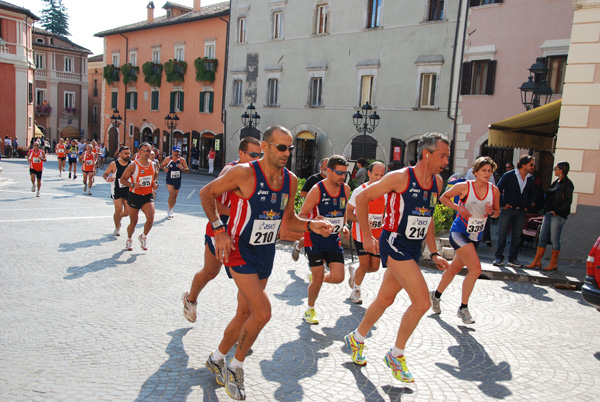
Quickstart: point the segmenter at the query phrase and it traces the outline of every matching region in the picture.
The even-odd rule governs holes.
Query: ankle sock
[[[396,358],[404,355],[404,349],[400,349],[394,346],[391,352],[392,356]]]
[[[243,362],[238,361],[236,358],[233,358],[228,366],[233,370],[235,370],[238,368],[243,368]]]
[[[361,289],[361,285],[356,285],[355,283],[354,288],[354,290],[356,290],[360,291]]]
[[[361,335],[358,331],[358,330],[358,329],[353,332],[354,338],[357,342],[364,343],[365,339],[365,337]]]
[[[441,292],[440,294],[440,292],[436,290],[435,293],[435,298],[439,298],[437,299],[441,298],[442,294]]]
[[[462,302],[459,309],[461,309],[461,310],[468,307],[468,305],[466,304],[462,304]]]
[[[214,362],[222,360],[227,356],[219,351],[218,347],[213,353],[212,359]]]

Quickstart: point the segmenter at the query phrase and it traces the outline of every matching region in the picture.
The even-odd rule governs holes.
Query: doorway
[[[202,133],[200,144],[200,157],[199,164],[200,168],[207,169],[209,168],[208,159],[208,155],[211,149],[215,149],[215,134],[208,132]]]
[[[316,141],[316,133],[314,134],[308,131],[305,131],[298,134],[296,137],[295,162],[295,172],[299,179],[308,177],[313,174],[316,166],[316,154],[317,150]],[[290,169],[291,163],[292,158],[288,158],[288,163]]]

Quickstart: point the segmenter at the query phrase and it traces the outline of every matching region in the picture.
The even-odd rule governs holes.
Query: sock
[[[396,358],[404,355],[404,349],[400,349],[395,346],[394,346],[391,351],[392,356]]]
[[[228,366],[233,370],[235,370],[238,368],[242,368],[243,370],[243,362],[238,361],[236,358],[233,358],[229,364]]]
[[[307,305],[306,307],[306,311],[310,311],[309,310],[314,308],[314,306],[311,306]]]
[[[217,348],[213,353],[212,359],[213,361],[214,362],[223,360],[226,356],[225,354],[221,353],[219,349]]]
[[[360,291],[361,289],[361,285],[356,285],[355,283],[354,288],[354,290],[356,290]]]
[[[435,298],[439,298],[437,299],[441,298],[442,294],[441,292],[440,294],[440,292],[436,290],[435,293]]]
[[[462,304],[461,302],[461,305],[459,309],[461,309],[461,310],[468,307],[468,305],[466,304]]]
[[[354,338],[357,342],[364,343],[365,339],[365,337],[361,335],[358,331],[358,329],[356,329],[353,334],[354,334]]]

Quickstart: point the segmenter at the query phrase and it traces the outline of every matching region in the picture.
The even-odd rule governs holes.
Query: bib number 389
[[[281,220],[254,220],[250,241],[250,245],[262,245],[271,244],[275,243]]]
[[[427,233],[427,230],[431,221],[431,217],[413,216],[408,216],[406,229],[405,231],[405,235],[408,239],[413,240],[421,240],[425,238]]]

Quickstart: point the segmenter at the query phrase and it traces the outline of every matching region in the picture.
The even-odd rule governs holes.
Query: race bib
[[[369,214],[369,224],[372,230],[373,229],[381,229],[382,227],[383,219],[383,215],[381,214]]]
[[[144,176],[139,178],[139,182],[141,187],[148,187],[152,185],[152,176]]]
[[[483,218],[469,217],[466,227],[466,230],[469,235],[469,238],[476,241],[478,237],[479,233],[480,233],[484,230],[487,218]]]
[[[170,172],[170,176],[172,179],[176,179],[180,178],[180,176],[181,172],[179,171],[172,171]]]
[[[77,153],[70,153],[70,158],[76,158],[77,157]]]
[[[42,161],[41,158],[35,157],[32,159],[33,163],[37,163],[36,164],[41,162]]]
[[[87,165],[93,165],[93,160],[86,160],[85,163]]]
[[[342,230],[343,226],[344,219],[343,216],[341,217],[325,217],[324,219],[330,222],[334,227],[332,234],[337,234]]]
[[[262,245],[271,244],[275,243],[281,220],[255,220],[253,224],[250,240],[250,245]]]
[[[427,233],[428,228],[432,218],[428,217],[409,215],[407,219],[407,224],[405,232],[405,236],[410,240],[421,240],[425,238]]]

